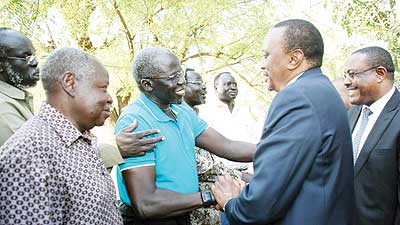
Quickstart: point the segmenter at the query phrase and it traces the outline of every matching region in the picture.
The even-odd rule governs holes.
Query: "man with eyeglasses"
[[[125,224],[144,224],[148,225],[155,224],[190,224],[189,213],[196,208],[209,207],[216,203],[210,190],[199,191],[196,166],[195,145],[220,156],[229,158],[238,161],[252,161],[255,145],[248,143],[230,140],[226,138],[212,128],[194,112],[183,100],[186,82],[178,58],[167,49],[158,47],[142,49],[133,61],[133,72],[134,78],[141,93],[139,97],[126,108],[117,121],[115,132],[118,136],[120,131],[131,124],[133,120],[138,120],[138,131],[149,129],[160,129],[160,135],[164,136],[165,140],[157,144],[154,149],[142,156],[126,158],[125,163],[118,166],[117,171],[118,188],[121,200],[120,208]]]
[[[350,101],[354,106],[349,109],[350,128],[352,132],[354,165],[355,209],[353,225],[373,225],[380,224],[391,225],[400,224],[400,178],[399,173],[400,167],[399,159],[400,155],[400,95],[394,84],[394,74],[395,68],[390,53],[382,48],[373,46],[360,49],[356,51],[345,61],[344,84],[348,91]]]
[[[206,85],[202,78],[200,74],[193,69],[189,68],[187,68],[185,72],[186,80],[186,86],[184,98],[185,102],[198,114],[199,110],[196,106],[206,103],[205,102],[207,92],[206,89]]]
[[[19,128],[30,118],[33,116],[33,98],[31,94],[25,90],[28,88],[34,87],[39,79],[39,72],[38,63],[34,56],[35,50],[31,41],[24,35],[14,30],[7,28],[0,28],[0,146]]]
[[[35,86],[39,79],[39,72],[38,63],[34,55],[35,50],[31,41],[24,35],[19,32],[9,28],[0,28],[0,146],[4,144],[6,140],[30,118],[33,116],[33,96],[26,89]],[[143,139],[143,137],[159,132],[156,130],[148,130],[141,132],[131,132],[138,125],[134,123],[116,137],[116,141],[122,156],[130,156],[141,155],[153,148],[155,144],[161,140],[161,137]],[[104,148],[100,148],[102,153],[107,153],[102,155],[103,162],[109,162],[109,165],[116,164],[120,157],[118,151],[111,150]]]

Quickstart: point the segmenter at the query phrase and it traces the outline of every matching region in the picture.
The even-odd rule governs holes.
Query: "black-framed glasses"
[[[28,55],[30,56],[22,57],[15,57],[9,56],[5,58],[9,59],[20,60],[26,61],[28,65],[33,65],[36,60],[36,56],[32,55]]]
[[[372,67],[368,69],[361,71],[357,72],[353,72],[349,71],[344,72],[343,77],[345,79],[351,79],[351,80],[353,79],[360,74],[364,73],[371,70],[375,69],[380,66],[375,66],[373,67]]]

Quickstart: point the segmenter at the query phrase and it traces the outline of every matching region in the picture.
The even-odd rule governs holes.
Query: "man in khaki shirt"
[[[32,95],[24,89],[35,86],[39,78],[39,74],[38,63],[34,55],[35,50],[31,41],[24,35],[14,30],[7,28],[0,28],[0,146],[4,144],[5,141],[33,115]]]

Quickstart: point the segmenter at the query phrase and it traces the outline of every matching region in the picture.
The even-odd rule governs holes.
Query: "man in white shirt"
[[[400,95],[394,84],[394,65],[390,53],[379,47],[368,47],[356,51],[348,58],[345,64],[344,83],[348,91],[351,104],[356,105],[349,109],[349,117],[353,143],[355,200],[354,225],[372,225],[381,224],[390,225],[399,224],[400,220],[399,205],[399,195],[400,191],[399,176],[400,126]]]
[[[210,96],[207,101],[207,103],[199,107],[199,114],[208,124],[219,132],[224,134],[227,137],[233,139],[246,141],[252,143],[256,143],[259,139],[261,135],[260,132],[262,126],[262,122],[253,117],[250,111],[245,107],[241,105],[237,105],[235,101],[238,94],[238,88],[237,81],[230,72],[223,72],[214,77],[214,84],[215,96]],[[250,172],[252,172],[251,163],[245,163],[235,162],[215,156],[214,158],[229,168],[243,171],[250,167]]]

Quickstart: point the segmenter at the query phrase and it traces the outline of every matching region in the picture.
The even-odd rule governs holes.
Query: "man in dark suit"
[[[395,68],[390,53],[379,47],[368,47],[356,51],[348,58],[345,64],[344,83],[348,90],[351,104],[356,105],[350,108],[349,113],[350,127],[352,132],[354,157],[354,172],[355,202],[354,225],[394,225],[400,224],[399,203],[399,196],[400,190],[399,181],[400,121],[400,94],[393,84]]]
[[[351,224],[353,204],[353,172],[351,142],[351,137],[348,123],[347,112],[338,94],[327,77],[323,75],[320,68],[324,50],[322,37],[318,30],[309,22],[302,20],[288,20],[276,24],[267,36],[263,47],[264,57],[262,69],[270,89],[279,92],[272,102],[254,158],[254,174],[248,185],[243,186],[233,181],[228,176],[220,177],[213,190],[215,196],[219,205],[223,207],[231,224],[315,225],[344,225]]]

